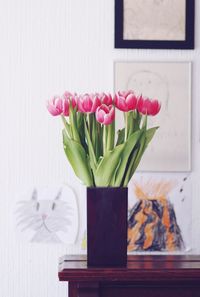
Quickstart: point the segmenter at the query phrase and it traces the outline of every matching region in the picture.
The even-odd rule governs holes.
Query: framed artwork
[[[160,49],[194,49],[194,27],[195,5],[195,0],[115,0],[115,48],[137,48]]]
[[[190,175],[181,173],[175,174],[159,174],[145,173],[140,174],[136,173],[133,178],[129,186],[128,231],[128,252],[151,252],[174,253],[186,253],[192,251],[192,197],[191,193],[192,183]]]
[[[76,194],[71,186],[63,185],[59,185],[51,186],[37,186],[24,190],[24,193],[19,194],[15,208],[15,215],[16,235],[19,240],[23,242],[54,244],[75,244],[77,239],[79,224],[79,214]]]
[[[186,172],[191,170],[191,62],[115,62],[114,67],[114,87],[115,91],[120,90],[134,90],[137,95],[141,95],[154,99],[158,99],[161,103],[161,111],[157,117],[148,118],[149,126],[159,126],[154,139],[146,151],[138,168],[139,171],[180,172]],[[119,125],[117,128],[120,128],[122,119],[118,119]]]

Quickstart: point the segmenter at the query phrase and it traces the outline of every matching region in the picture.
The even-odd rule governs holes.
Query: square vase
[[[128,197],[128,189],[120,187],[104,187],[90,188],[87,188],[87,262],[89,267],[125,267],[127,263],[127,219]]]

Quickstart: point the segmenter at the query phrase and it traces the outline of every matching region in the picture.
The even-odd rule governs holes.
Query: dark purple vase
[[[92,188],[87,188],[87,262],[89,267],[125,267],[127,263],[127,224],[128,190],[127,188],[117,187],[112,188],[110,187],[96,187]]]

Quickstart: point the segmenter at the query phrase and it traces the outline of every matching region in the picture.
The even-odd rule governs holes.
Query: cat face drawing
[[[36,188],[36,187],[29,191],[29,200],[23,200],[18,202],[18,206],[16,212],[17,227],[18,233],[23,240],[38,243],[66,243],[71,244],[75,243],[78,231],[78,211],[76,197],[73,191],[70,187],[64,186],[61,188],[56,187]]]

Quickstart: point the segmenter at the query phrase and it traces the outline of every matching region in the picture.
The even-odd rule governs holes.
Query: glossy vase
[[[127,263],[127,221],[128,189],[126,188],[96,187],[98,188],[87,188],[87,262],[89,267],[125,267]]]

